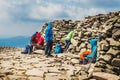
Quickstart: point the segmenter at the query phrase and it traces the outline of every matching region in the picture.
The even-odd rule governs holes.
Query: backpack
[[[55,47],[55,52],[54,50],[55,54],[60,53],[62,53],[62,49],[61,44],[59,44],[57,43]]]

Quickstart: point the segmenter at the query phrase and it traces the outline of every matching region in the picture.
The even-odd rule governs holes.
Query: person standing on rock
[[[45,52],[45,56],[46,54],[48,58],[49,57],[52,55],[50,53],[52,49],[53,43],[53,32],[52,28],[53,24],[51,21],[48,25],[48,26],[45,31],[45,39],[46,43]]]
[[[66,46],[65,50],[67,51],[69,47],[70,43],[71,45],[71,40],[74,36],[74,34],[75,30],[71,30],[73,31],[69,32],[67,36],[65,42],[66,40]]]

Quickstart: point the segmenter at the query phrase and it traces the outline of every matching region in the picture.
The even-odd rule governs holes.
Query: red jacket
[[[41,36],[38,40],[37,44],[42,45],[44,45],[44,38]]]
[[[36,35],[36,39],[37,43],[38,41],[41,36],[40,32],[39,34],[38,32]]]
[[[43,45],[44,43],[44,39],[39,32],[38,34],[37,32],[36,39],[38,45]]]

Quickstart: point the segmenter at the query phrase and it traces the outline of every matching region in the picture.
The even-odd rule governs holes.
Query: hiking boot
[[[51,55],[47,55],[46,57],[48,58],[49,57],[54,57]]]

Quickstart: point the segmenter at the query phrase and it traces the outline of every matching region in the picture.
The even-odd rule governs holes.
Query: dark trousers
[[[53,43],[52,41],[47,41],[46,44],[45,51],[45,55],[50,56],[50,53],[52,49]]]
[[[69,46],[71,43],[69,39],[64,40],[66,41],[66,49],[65,49],[66,51],[69,47]]]

